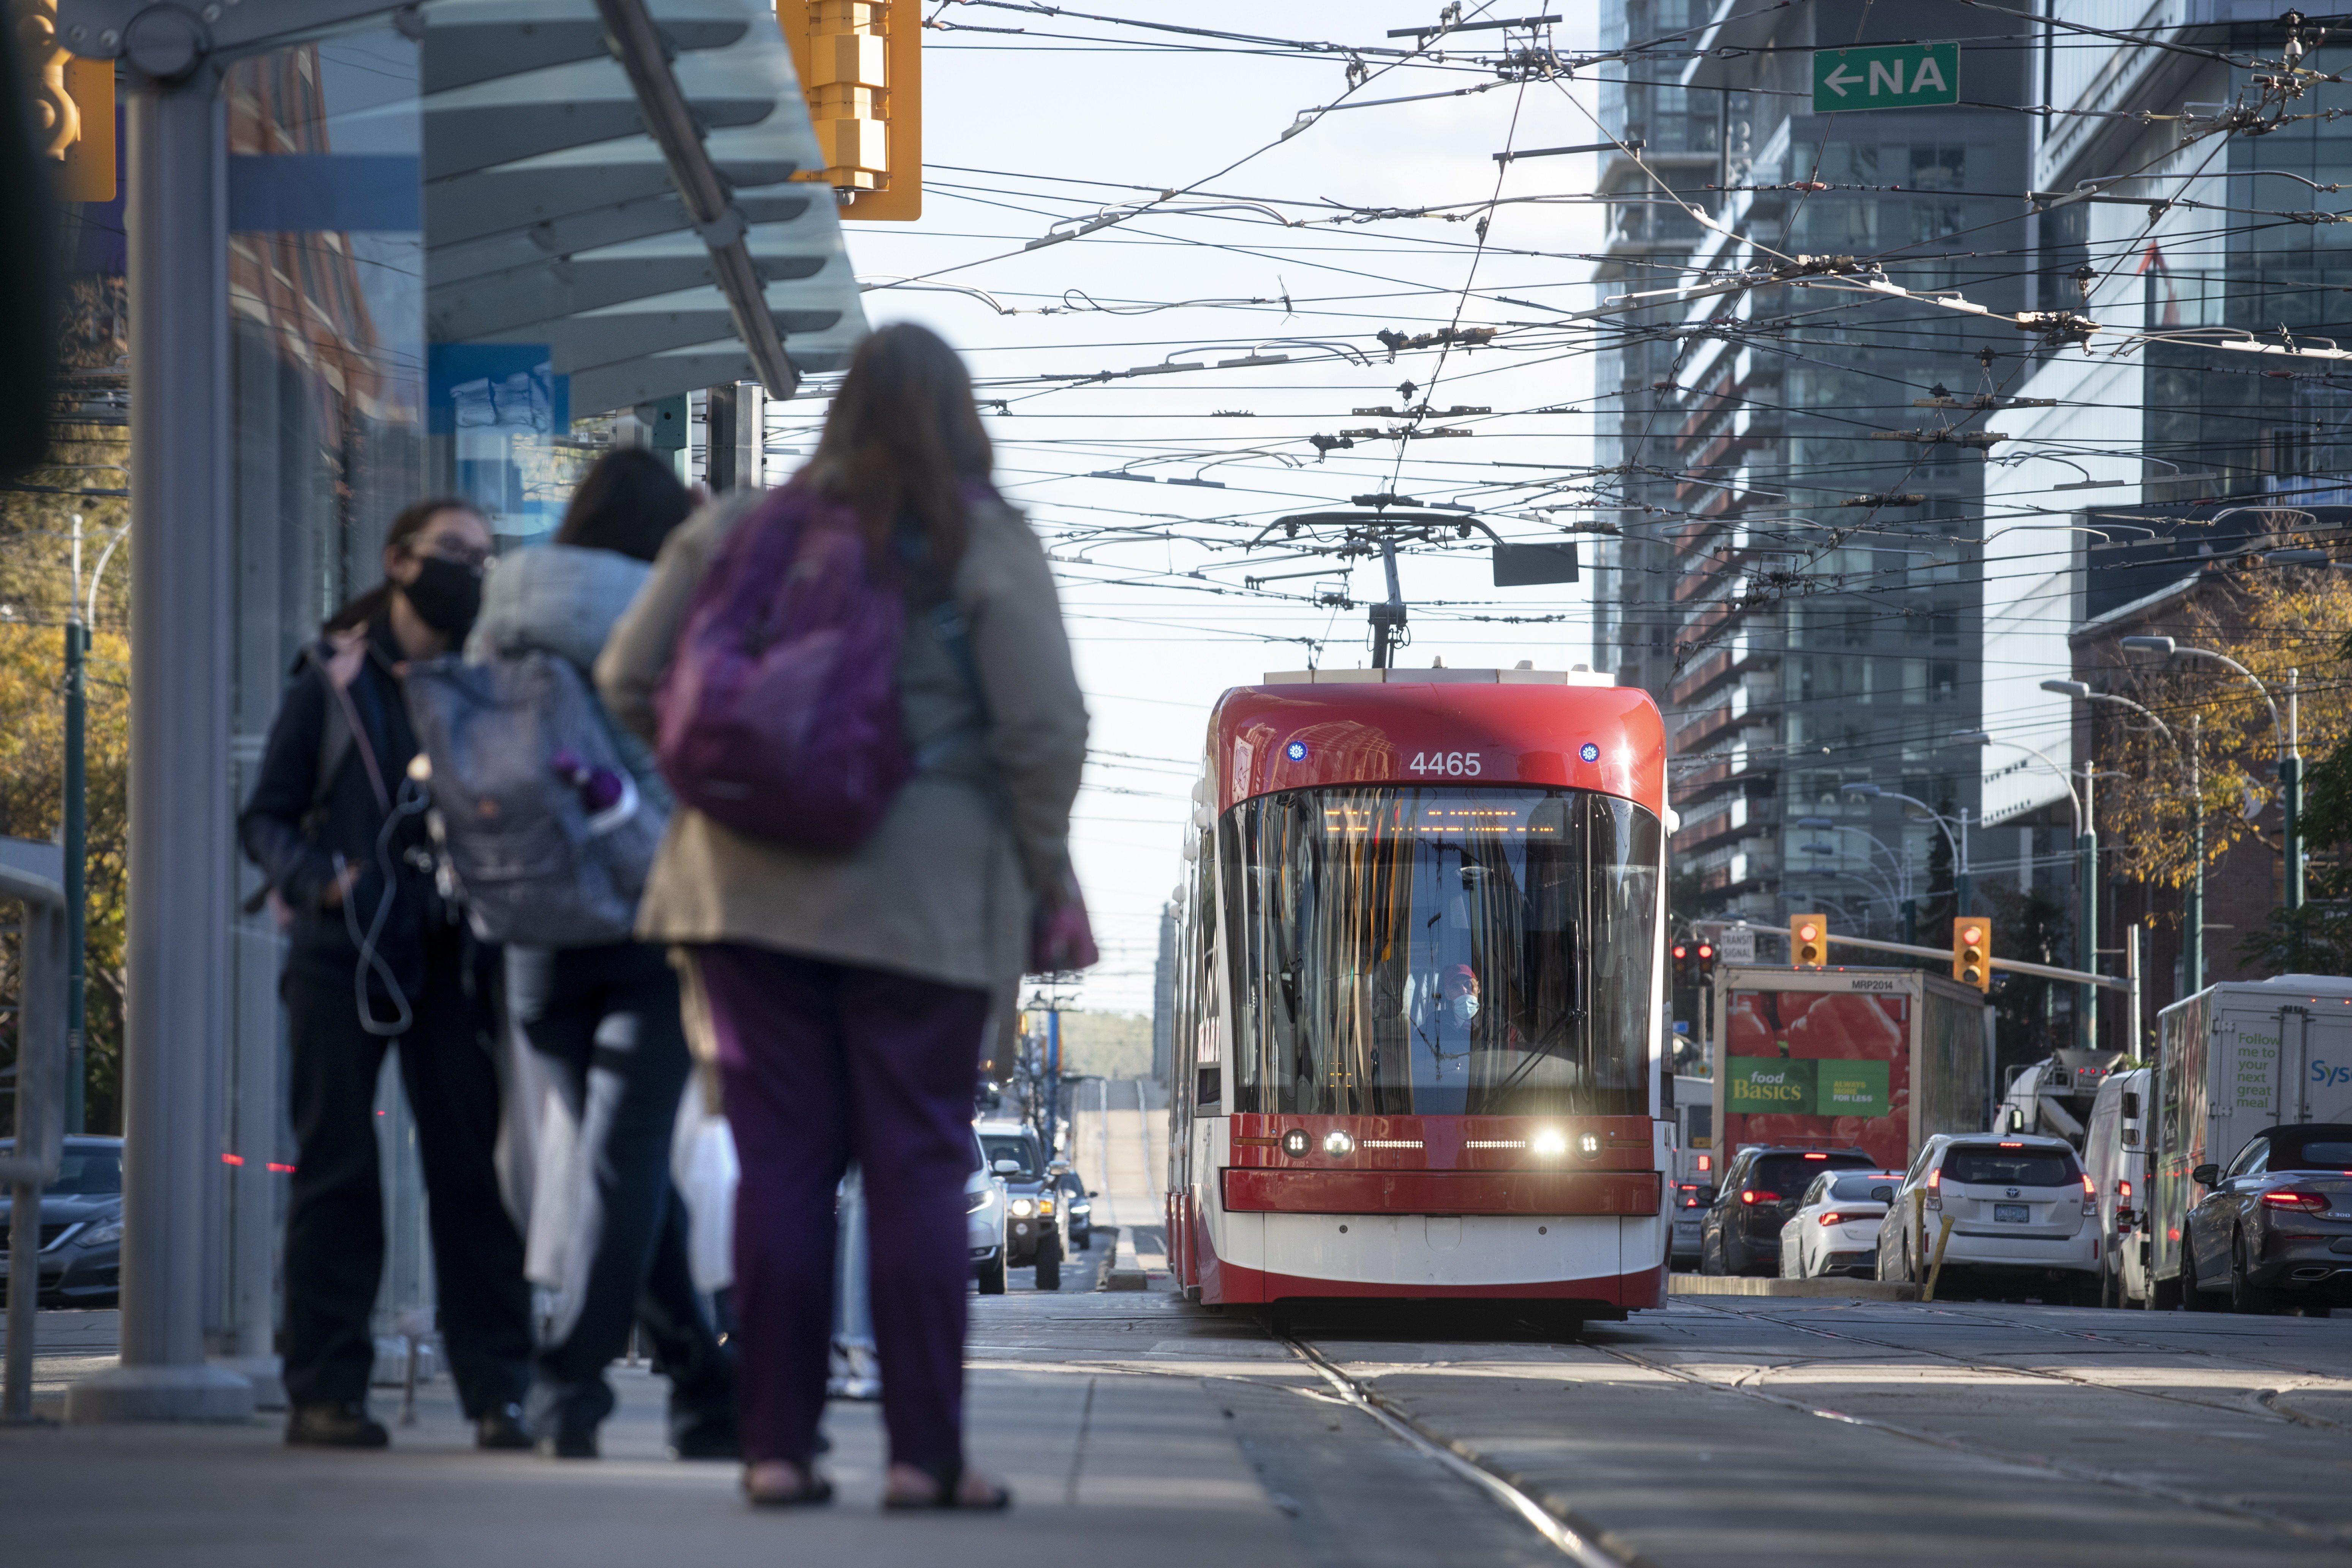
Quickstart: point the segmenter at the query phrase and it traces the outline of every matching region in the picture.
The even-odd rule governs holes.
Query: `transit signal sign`
[[[1812,107],[1815,113],[1954,105],[1958,101],[1959,66],[1958,43],[1947,42],[1814,50]]]

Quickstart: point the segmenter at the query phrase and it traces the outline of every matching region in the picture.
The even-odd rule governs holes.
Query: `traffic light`
[[[1711,942],[1701,941],[1696,945],[1694,952],[1694,978],[1699,984],[1704,984],[1711,979],[1717,952]]]
[[[1689,945],[1681,942],[1675,942],[1670,947],[1673,983],[1677,988],[1690,984],[1692,979]]]
[[[846,198],[841,216],[851,221],[914,221],[921,216],[921,19],[919,0],[776,0],[778,19],[791,50],[826,167],[795,174],[794,179],[827,183]]]
[[[1792,968],[1822,968],[1826,962],[1829,935],[1825,919],[1822,914],[1815,913],[1794,916],[1790,921],[1790,949]]]
[[[1953,921],[1952,941],[1953,951],[1951,974],[1955,980],[1989,991],[1991,977],[1989,921],[1979,917],[1958,917]]]

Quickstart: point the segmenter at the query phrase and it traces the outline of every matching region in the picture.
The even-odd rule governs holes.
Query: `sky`
[[[968,355],[997,447],[999,485],[1046,542],[1091,718],[1090,758],[1073,825],[1073,850],[1105,960],[1055,999],[1087,1010],[1150,1012],[1160,910],[1181,875],[1181,837],[1211,709],[1222,692],[1273,670],[1368,665],[1365,605],[1383,596],[1380,563],[1307,556],[1274,524],[1374,492],[1462,506],[1507,539],[1558,541],[1591,513],[1574,470],[1591,459],[1591,360],[1580,329],[1526,330],[1595,302],[1591,256],[1603,239],[1589,153],[1497,163],[1496,153],[1601,142],[1591,77],[1509,83],[1458,57],[1497,50],[1503,33],[1465,34],[1447,64],[1383,69],[1349,92],[1345,55],[1304,58],[1011,6],[952,0],[924,36],[925,216],[917,223],[845,225],[871,323],[921,321]],[[1495,589],[1483,536],[1403,552],[1400,570],[1412,632],[1399,666],[1563,668],[1592,661],[1585,585]],[[1433,24],[1434,4],[1185,5],[1108,2],[1124,18],[1394,49],[1388,30]],[[1467,437],[1362,441],[1319,458],[1308,436],[1402,425],[1375,412],[1425,403]],[[804,401],[772,409],[771,463],[803,453],[820,405]],[[1496,344],[1387,351],[1375,337],[1511,324]],[[1063,242],[1024,248],[1102,212],[1174,191],[1155,211]],[[1560,54],[1592,47],[1591,6],[1568,6],[1549,39]],[[1283,138],[1309,108],[1429,94],[1444,96],[1331,111]],[[1456,215],[1372,218],[1349,209],[1449,206]],[[1078,378],[1166,363],[1202,367],[1087,383]],[[1528,15],[1469,5],[1472,16]]]

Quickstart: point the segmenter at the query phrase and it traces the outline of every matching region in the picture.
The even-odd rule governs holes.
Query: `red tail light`
[[[1825,1227],[1842,1223],[1847,1217],[1835,1211],[1826,1211],[1819,1216],[1818,1223]]]
[[[2119,1179],[2116,1184],[2116,1192],[2119,1198],[2127,1200],[2133,1196],[2133,1190],[2132,1184],[2126,1179]]]
[[[2084,1193],[2086,1198],[2095,1198],[2096,1194],[2093,1179],[2086,1172],[2082,1177],[2082,1181]]]
[[[2305,1190],[2288,1188],[2266,1192],[2261,1194],[2260,1201],[2263,1205],[2276,1209],[2312,1213],[2325,1213],[2331,1207],[2330,1200],[2326,1194]]]
[[[1781,1201],[1781,1195],[1776,1192],[1749,1189],[1742,1192],[1741,1199],[1744,1204],[1774,1203]]]
[[[1940,1184],[1940,1167],[1930,1172],[1927,1184],[1927,1188],[1931,1191],[1938,1191]]]
[[[1696,1167],[1699,1173],[1707,1173],[1711,1171],[1712,1163],[1710,1155],[1705,1154],[1697,1155]]]

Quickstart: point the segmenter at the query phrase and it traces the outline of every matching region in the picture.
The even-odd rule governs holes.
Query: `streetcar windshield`
[[[1630,802],[1596,793],[1533,787],[1451,788],[1370,785],[1266,795],[1235,807],[1220,829],[1235,997],[1235,1110],[1309,1114],[1645,1114],[1661,839],[1658,818]]]

